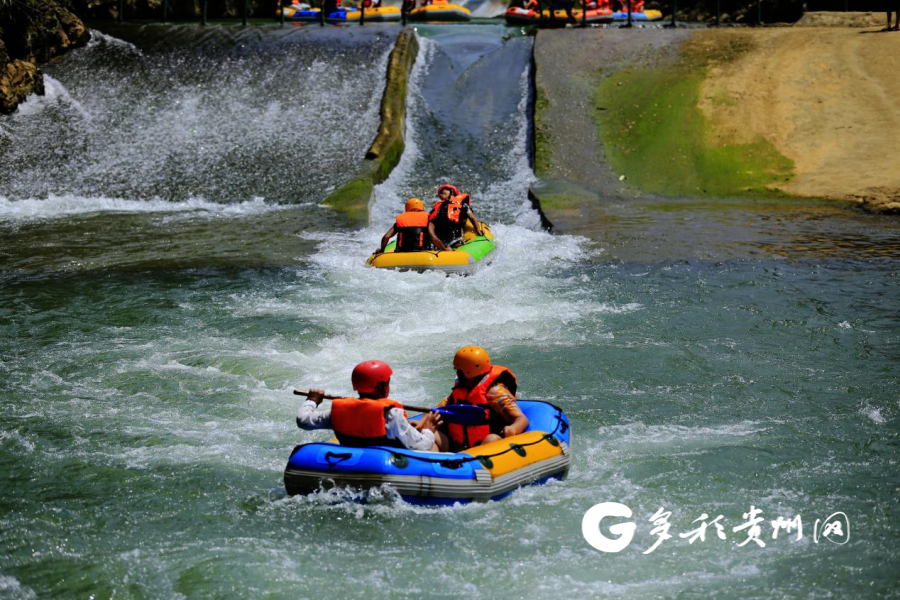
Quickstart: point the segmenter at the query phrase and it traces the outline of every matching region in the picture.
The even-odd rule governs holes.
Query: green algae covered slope
[[[731,60],[749,49],[745,43],[719,38],[701,41],[695,35],[682,47],[680,56],[674,63],[647,69],[624,69],[598,84],[594,100],[600,137],[610,166],[632,185],[646,192],[670,196],[776,195],[778,184],[789,181],[793,173],[793,163],[778,152],[771,143],[761,138],[749,143],[718,143],[715,134],[699,107],[700,89],[711,63]]]

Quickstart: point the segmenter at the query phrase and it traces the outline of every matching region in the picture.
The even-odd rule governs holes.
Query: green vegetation
[[[536,90],[534,118],[535,152],[535,174],[539,176],[546,174],[550,167],[550,157],[552,150],[552,146],[549,134],[546,127],[543,127],[540,119],[540,115],[545,112],[549,105],[549,102],[543,89],[539,87]]]
[[[750,48],[745,40],[704,42],[695,39],[683,47],[681,57],[676,63],[647,70],[623,71],[605,80],[598,86],[595,102],[599,132],[609,161],[616,172],[626,176],[631,184],[648,192],[665,195],[718,196],[756,194],[770,195],[780,193],[768,187],[791,179],[794,163],[780,154],[772,144],[761,138],[751,143],[722,144],[713,139],[706,119],[698,106],[700,87],[711,64],[732,60]],[[726,99],[713,100],[724,104]]]
[[[365,222],[368,214],[368,205],[374,186],[372,173],[368,173],[348,183],[330,194],[325,203],[345,217],[355,222]]]

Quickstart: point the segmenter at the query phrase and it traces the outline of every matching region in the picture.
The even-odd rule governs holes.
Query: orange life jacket
[[[429,215],[423,211],[407,211],[397,216],[395,226],[398,238],[397,247],[397,251],[406,252],[423,250],[428,246],[427,241],[427,229],[429,221]]]
[[[493,365],[490,371],[473,389],[469,390],[457,384],[452,390],[448,404],[469,404],[484,407],[486,417],[490,423],[484,425],[466,426],[450,423],[448,427],[448,432],[453,443],[462,448],[474,447],[492,432],[492,424],[495,433],[503,429],[498,419],[491,419],[492,415],[487,396],[487,391],[497,383],[503,383],[515,397],[517,382],[515,375],[508,368],[497,365]]]
[[[404,447],[398,440],[389,439],[386,435],[386,420],[385,415],[388,409],[394,407],[402,409],[402,404],[389,398],[377,399],[340,398],[333,401],[330,415],[331,425],[341,445],[356,446],[384,446]]]
[[[463,203],[459,200],[462,196],[456,196],[446,200],[440,200],[435,203],[429,216],[429,220],[435,220],[445,216],[447,221],[456,224],[460,224],[460,220],[463,212]],[[442,211],[446,212],[442,215]]]

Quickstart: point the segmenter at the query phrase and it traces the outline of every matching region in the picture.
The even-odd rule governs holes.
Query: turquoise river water
[[[548,234],[528,201],[528,76],[532,40],[492,25],[419,28],[421,50],[410,83],[407,151],[391,177],[376,190],[369,227],[350,229],[319,198],[351,177],[376,131],[387,56],[399,28],[248,28],[131,25],[95,32],[91,44],[46,67],[47,90],[0,124],[0,598],[548,598],[879,598],[899,595],[900,525],[900,237],[897,222],[825,203],[669,200],[608,205],[602,223],[586,235]],[[436,509],[412,507],[381,490],[359,504],[337,493],[287,498],[282,471],[293,446],[330,435],[297,430],[295,386],[348,392],[350,368],[361,360],[380,358],[394,367],[393,397],[412,403],[434,402],[450,389],[454,350],[474,342],[517,373],[523,398],[548,399],[565,409],[573,426],[573,464],[567,480],[518,490],[504,501]],[[375,271],[362,266],[407,196],[430,196],[444,179],[462,184],[500,240],[494,261],[469,277]],[[599,553],[582,536],[583,514],[601,501],[625,504],[634,516],[604,520],[602,527],[629,520],[637,525],[633,541],[619,553]],[[723,541],[711,525],[704,541],[683,539],[703,513],[725,525]],[[751,507],[761,510],[760,545],[739,529]],[[671,511],[669,536],[649,554],[660,532],[650,520],[660,508]],[[772,521],[799,517],[803,531],[773,535]],[[827,518],[845,512],[843,535],[823,535]]]

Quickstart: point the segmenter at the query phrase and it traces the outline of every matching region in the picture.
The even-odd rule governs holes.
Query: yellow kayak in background
[[[456,4],[452,4],[445,2],[435,2],[434,4],[423,6],[412,10],[409,14],[410,19],[416,21],[469,21],[471,12],[468,8]]]

